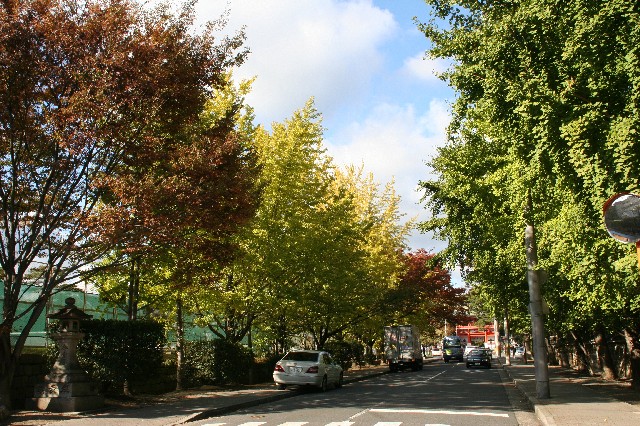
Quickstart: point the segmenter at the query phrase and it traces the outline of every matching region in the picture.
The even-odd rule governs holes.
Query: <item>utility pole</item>
[[[501,351],[502,349],[500,341],[499,329],[497,317],[494,317],[493,321],[494,331],[494,338],[495,352],[497,357],[501,357]]]
[[[505,343],[505,365],[510,366],[511,364],[511,348],[509,324],[508,315],[508,308],[505,311],[504,323]]]
[[[534,357],[534,365],[536,384],[537,397],[540,399],[550,399],[549,381],[547,357],[547,351],[545,343],[543,308],[540,286],[539,272],[536,268],[538,263],[534,224],[533,219],[533,209],[530,191],[527,195],[527,204],[525,212],[526,227],[525,232],[525,243],[528,272],[527,271],[528,278],[530,301],[529,305],[531,314]]]

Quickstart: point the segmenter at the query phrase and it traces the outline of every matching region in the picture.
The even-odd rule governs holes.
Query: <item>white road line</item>
[[[347,421],[344,421],[340,422],[333,422],[329,423],[326,425],[324,426],[350,426],[355,423],[353,422]]]
[[[208,423],[203,425],[201,426],[223,426],[227,423]]]
[[[433,376],[426,379],[426,381],[428,381],[437,377],[447,372],[445,371],[443,371]]]
[[[279,425],[280,426],[303,426],[307,424],[309,422],[286,422]]]
[[[266,422],[247,422],[240,425],[238,426],[260,426],[266,424]]]
[[[371,412],[393,413],[422,414],[435,414],[458,415],[481,416],[496,417],[500,417],[509,418],[508,414],[500,413],[481,412],[469,411],[436,410],[420,409],[370,409]]]

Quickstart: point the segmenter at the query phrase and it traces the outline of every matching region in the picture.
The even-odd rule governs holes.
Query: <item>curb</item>
[[[501,359],[498,358],[502,368],[505,372],[509,378],[520,392],[523,395],[528,399],[532,406],[535,414],[541,422],[546,426],[557,426],[552,414],[546,409],[545,405],[540,402],[537,398],[524,390],[524,381],[519,379],[514,379],[506,365],[503,364]]]
[[[283,393],[271,396],[264,397],[240,403],[238,403],[206,410],[186,417],[171,425],[181,425],[187,423],[206,419],[212,417],[228,414],[235,411],[267,403],[274,402],[295,396],[301,393],[300,391],[282,391]]]

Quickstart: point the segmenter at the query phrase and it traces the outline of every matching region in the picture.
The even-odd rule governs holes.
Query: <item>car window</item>
[[[308,352],[288,352],[282,360],[300,361],[307,362],[318,362],[318,353]]]

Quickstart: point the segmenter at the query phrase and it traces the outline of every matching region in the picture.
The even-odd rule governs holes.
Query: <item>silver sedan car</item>
[[[287,353],[276,365],[273,372],[273,378],[278,388],[282,390],[291,385],[303,386],[308,385],[318,387],[324,392],[330,384],[336,388],[341,388],[343,381],[343,370],[341,366],[335,362],[329,353],[324,351],[300,350],[292,350]]]

